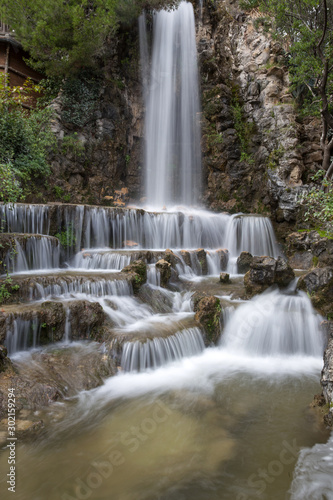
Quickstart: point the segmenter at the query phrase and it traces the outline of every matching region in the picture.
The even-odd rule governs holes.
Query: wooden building
[[[14,33],[10,30],[8,26],[0,21],[0,73],[5,73],[9,78],[9,84],[12,86],[21,86],[29,77],[34,83],[38,83],[43,77],[41,74],[35,71],[26,64],[24,60],[28,55],[23,49],[20,43],[15,38]]]

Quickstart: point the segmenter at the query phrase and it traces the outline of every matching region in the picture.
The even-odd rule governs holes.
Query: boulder
[[[316,268],[306,274],[299,279],[297,287],[298,289],[307,291],[310,295],[327,286],[331,280],[333,276],[333,268],[327,268]]]
[[[181,250],[180,253],[184,261],[187,266],[191,267],[191,259],[190,252],[186,250]]]
[[[263,256],[259,257],[254,257],[249,271],[244,275],[244,283],[246,290],[247,296],[251,297],[262,292],[271,286],[275,284],[281,287],[287,286],[295,277],[294,272],[288,264],[283,258],[279,257],[275,259],[271,257]]]
[[[296,232],[292,233],[286,238],[287,250],[287,257],[288,255],[290,265],[295,269],[310,269],[316,266],[320,267],[333,266],[333,240],[329,238],[320,236],[320,234],[316,231],[307,231],[303,232]]]
[[[333,322],[329,321],[327,327],[329,338],[328,343],[324,355],[324,365],[322,370],[321,379],[321,383],[323,390],[323,394],[326,402],[328,406],[328,412],[324,418],[325,423],[331,427],[333,426]]]
[[[160,283],[161,287],[166,288],[171,277],[171,263],[163,259],[160,259],[155,265],[156,269],[159,271],[160,275]]]
[[[243,251],[245,252],[241,252],[241,253],[237,260],[237,272],[240,274],[245,274],[248,272],[253,261],[253,257],[251,253],[247,252]]]
[[[7,402],[8,388],[15,388],[17,418],[26,419],[20,426],[22,430],[31,432],[34,426],[30,422],[34,420],[33,412],[63,398],[73,396],[83,390],[90,390],[102,384],[104,379],[116,373],[116,369],[112,360],[105,355],[104,348],[95,343],[71,344],[67,346],[55,346],[45,350],[32,353],[28,357],[17,359],[12,362],[14,369],[9,369],[4,373],[0,373],[0,420],[7,414]],[[39,417],[34,424],[38,423]],[[31,410],[30,414],[27,410]]]
[[[218,252],[220,256],[220,267],[222,271],[225,271],[227,268],[228,263],[229,259],[229,251],[226,249],[220,249]]]
[[[297,288],[306,291],[309,295],[313,305],[322,315],[326,316],[330,319],[333,318],[333,267],[328,268],[316,268],[300,278],[298,282]]]
[[[231,284],[230,277],[231,276],[227,273],[220,273],[220,282],[224,284]]]
[[[206,341],[207,345],[217,342],[220,337],[221,333],[221,312],[222,310],[220,301],[217,297],[213,296],[207,296],[198,299],[200,300],[195,300],[194,305],[195,315],[195,319],[203,328],[205,332],[206,336]]]
[[[0,372],[4,372],[5,371],[9,368],[11,367],[11,362],[9,358],[7,356],[7,350],[5,346],[1,345],[0,346]]]
[[[195,252],[196,255],[200,265],[202,273],[202,275],[207,275],[208,273],[208,266],[207,262],[206,251],[205,250],[201,248],[202,249],[197,249]]]
[[[295,274],[291,267],[290,266],[287,261],[279,256],[276,263],[274,282],[275,283],[279,286],[281,287],[285,287],[295,278]]]
[[[132,283],[133,289],[134,294],[137,294],[140,288],[147,280],[147,267],[146,263],[141,260],[136,260],[124,268],[123,267],[122,272],[127,273],[129,273],[133,275]]]

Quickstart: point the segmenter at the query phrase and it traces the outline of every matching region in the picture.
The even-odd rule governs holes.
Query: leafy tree
[[[40,177],[44,178],[49,172],[49,167],[47,161],[48,152],[55,140],[50,128],[51,111],[47,109],[24,109],[24,105],[29,104],[34,94],[40,91],[39,87],[28,81],[22,86],[10,87],[3,73],[0,77],[0,201],[9,202],[17,201],[29,188],[29,181]]]
[[[326,189],[322,189],[317,185],[313,185],[309,191],[304,194],[301,200],[301,204],[304,208],[303,212],[305,221],[310,223],[311,226],[316,228],[323,236],[333,237],[333,181],[329,179],[325,178],[325,171],[319,170],[311,180],[316,181],[319,179],[323,179],[323,185]]]
[[[302,92],[303,96],[302,108],[311,114],[320,113],[322,121],[321,147],[323,152],[323,160],[322,167],[325,172],[325,178],[333,178],[333,163],[331,159],[333,151],[333,104],[332,100],[333,88],[333,0],[243,0],[243,4],[252,7],[258,6],[262,12],[269,16],[265,20],[265,27],[268,21],[273,35],[281,39],[289,45],[289,64],[291,77],[292,89],[296,94]]]
[[[171,7],[177,4],[179,0],[25,0],[1,0],[0,15],[13,29],[18,39],[31,56],[30,63],[35,69],[45,72],[49,76],[68,75],[69,72],[75,73],[81,67],[95,67],[99,57],[103,55],[106,40],[116,32],[120,23],[127,23],[135,21],[143,8],[156,9],[163,7]]]

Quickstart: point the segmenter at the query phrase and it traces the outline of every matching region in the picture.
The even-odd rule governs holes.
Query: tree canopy
[[[62,1],[56,0],[1,0],[0,16],[12,29],[23,46],[29,53],[31,58],[30,62],[34,68],[43,71],[49,76],[67,75],[83,67],[95,67],[97,57],[102,55],[106,40],[116,32],[120,24],[134,22],[143,9],[171,8],[177,4],[179,0],[66,0]]]

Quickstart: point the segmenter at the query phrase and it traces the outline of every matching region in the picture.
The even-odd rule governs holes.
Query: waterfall
[[[229,249],[230,257],[237,257],[241,251],[248,251],[255,255],[269,255],[275,257],[282,254],[275,240],[274,230],[269,218],[253,215],[236,214],[231,216],[224,213],[216,214],[205,210],[149,212],[136,209],[117,209],[105,207],[73,206],[51,207],[44,205],[37,206],[15,204],[12,211],[0,204],[0,213],[5,226],[12,228],[16,232],[25,232],[25,228],[33,228],[49,235],[50,219],[48,208],[55,210],[54,217],[58,222],[58,227],[66,227],[66,222],[74,228],[76,256],[74,266],[93,270],[97,265],[111,270],[109,259],[117,258],[106,255],[107,249],[123,249],[127,240],[135,242],[138,249],[193,249],[204,248],[208,250]],[[212,254],[209,265],[212,270],[217,265],[211,260],[218,258]],[[79,254],[81,247],[85,249]],[[94,253],[88,250],[94,248]]]
[[[47,205],[17,204],[0,204],[1,231],[5,232],[18,233],[49,234],[50,221],[49,216],[49,208]]]
[[[149,57],[148,44],[146,24],[146,15],[144,11],[139,18],[139,32],[140,52],[141,76],[143,91],[144,98],[145,104],[147,97],[148,93],[149,73]]]
[[[201,190],[201,164],[199,111],[200,113],[194,11],[191,3],[182,2],[177,10],[168,12],[162,10],[154,14],[152,58],[149,87],[146,105],[146,193],[148,205],[156,207],[169,206],[176,203],[191,205],[197,203]],[[146,58],[144,24],[142,19],[140,25],[141,52]],[[148,67],[144,59],[141,67]]]
[[[87,296],[103,297],[108,296],[123,296],[132,295],[133,293],[131,284],[127,281],[119,280],[114,281],[94,278],[95,279],[89,279],[66,277],[59,278],[53,283],[40,283],[35,280],[30,286],[30,300],[43,300],[62,297],[66,299],[79,294],[83,294]]]
[[[238,307],[234,314],[228,320],[222,338],[222,344],[225,348],[235,351],[241,351],[251,355],[265,356],[288,355],[322,356],[324,348],[324,339],[320,327],[321,317],[314,312],[310,299],[302,291],[296,295],[286,295],[277,290],[273,290],[265,293]]]
[[[156,368],[163,365],[182,358],[199,354],[204,350],[204,345],[201,332],[198,328],[190,328],[178,332],[174,335],[165,338],[159,337],[143,342],[138,341],[134,342],[128,342],[124,345],[121,363],[121,366],[124,371],[141,371],[150,368]]]
[[[77,269],[92,270],[106,269],[111,270],[120,270],[127,266],[131,262],[132,258],[131,254],[123,254],[111,252],[108,252],[104,249],[99,252],[95,250],[93,251],[83,251],[76,254],[73,263],[73,267]]]
[[[7,349],[9,354],[12,354],[22,350],[26,350],[29,348],[34,348],[38,345],[39,341],[40,331],[40,323],[38,318],[36,317],[28,320],[19,317],[7,320],[7,323],[5,345]]]
[[[13,273],[26,272],[32,270],[42,270],[59,268],[60,258],[60,252],[59,241],[55,238],[43,236],[32,236],[27,238],[24,248],[15,237],[15,251],[12,251],[7,254],[5,261],[8,271]]]

